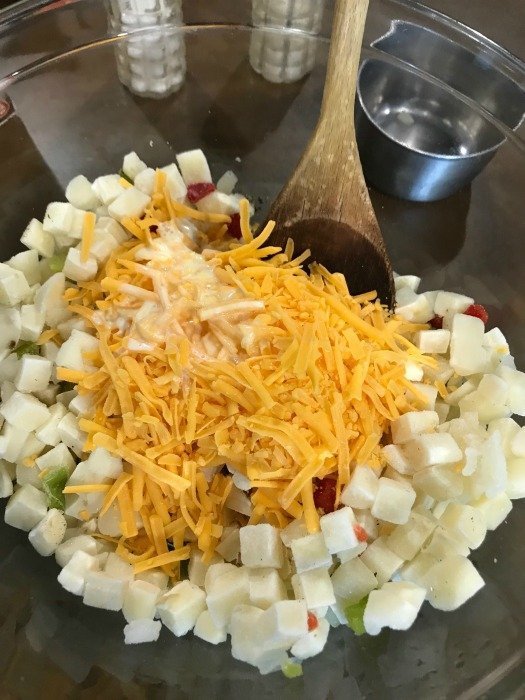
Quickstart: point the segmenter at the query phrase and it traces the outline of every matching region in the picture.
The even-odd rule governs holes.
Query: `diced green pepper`
[[[42,482],[43,488],[48,500],[48,506],[63,511],[65,508],[65,497],[63,493],[63,490],[70,476],[69,470],[65,467],[61,466],[51,470],[42,477]]]
[[[20,341],[14,349],[14,351],[19,359],[21,359],[23,355],[28,354],[35,354],[35,355],[39,354],[39,346],[35,343],[31,341]]]
[[[133,180],[121,169],[119,172],[119,176],[124,179],[128,182],[133,185]]]
[[[303,675],[302,665],[293,661],[289,661],[282,664],[281,669],[283,674],[286,678],[291,679],[299,677]]]
[[[364,613],[368,599],[368,596],[367,596],[356,603],[349,604],[344,607],[344,611],[347,621],[348,626],[353,630],[356,635],[361,635],[365,633],[364,618]]]
[[[57,273],[62,271],[64,267],[66,258],[67,256],[67,252],[62,252],[54,255],[48,259],[48,264],[50,269],[53,273]]]

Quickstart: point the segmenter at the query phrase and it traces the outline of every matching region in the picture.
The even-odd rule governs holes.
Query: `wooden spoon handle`
[[[321,111],[322,116],[321,123],[325,125],[330,122],[330,129],[339,131],[346,137],[345,131],[350,130],[353,137],[354,125],[354,106],[359,63],[369,0],[337,0],[334,12],[333,26],[327,74]]]
[[[316,214],[339,220],[347,220],[367,235],[369,229],[378,229],[368,196],[357,150],[354,122],[354,110],[357,74],[369,0],[336,0],[328,66],[320,118],[316,129],[291,179],[273,207],[271,218],[276,218],[283,205],[288,211],[288,222],[313,214],[310,205],[315,202]],[[355,212],[355,198],[363,202],[359,209],[365,212],[364,218]],[[294,202],[298,207],[303,202],[307,202],[294,213]],[[319,196],[315,196],[313,189],[318,190]]]

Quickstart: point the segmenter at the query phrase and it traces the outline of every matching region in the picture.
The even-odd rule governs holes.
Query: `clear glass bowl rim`
[[[516,84],[525,92],[525,62],[477,31],[458,21],[415,0],[384,0],[390,5],[399,7],[449,32],[469,48],[482,54],[490,60],[493,67]],[[180,27],[165,25],[144,26],[129,32],[112,33],[110,29],[105,36],[85,44],[80,44],[41,58],[7,75],[0,75],[0,93],[16,82],[23,80],[38,71],[65,57],[100,46],[121,41],[131,35],[169,29],[187,34],[199,31],[228,28],[234,31],[249,31],[253,29],[253,25],[215,22],[205,23],[190,23]],[[499,130],[503,140],[508,139],[525,158],[525,138],[501,122],[475,101],[452,88],[431,74],[404,60],[391,55],[375,47],[363,45],[363,59],[378,60],[401,68],[445,91],[462,102],[487,122]],[[54,12],[86,3],[94,0],[73,0],[65,6],[60,6],[53,0],[22,0],[0,11],[0,36],[8,32],[14,32],[28,21],[46,12]],[[267,32],[310,37],[315,40],[326,44],[330,36],[309,34],[300,30],[272,26],[262,29]]]

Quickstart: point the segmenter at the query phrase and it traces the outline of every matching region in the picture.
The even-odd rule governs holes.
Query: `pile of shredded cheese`
[[[225,528],[236,517],[241,524],[265,521],[282,528],[292,519],[303,516],[310,533],[319,530],[319,516],[314,503],[313,480],[331,475],[337,479],[336,504],[355,464],[364,463],[382,471],[381,443],[391,421],[410,409],[423,407],[426,399],[405,377],[406,362],[431,363],[407,338],[421,327],[389,314],[372,293],[351,297],[343,277],[314,264],[308,273],[301,267],[307,255],[294,259],[291,243],[284,252],[267,244],[274,225],[270,222],[255,238],[250,227],[248,201],[241,202],[242,242],[227,238],[228,216],[203,213],[169,199],[164,174],[158,170],[152,203],[141,219],[126,219],[121,222],[133,238],[113,253],[95,280],[79,284],[65,292],[71,310],[94,327],[100,350],[83,357],[93,370],[85,373],[59,368],[58,378],[76,383],[79,394],[92,398],[93,413],[79,421],[87,435],[86,452],[101,446],[124,460],[125,470],[112,485],[98,484],[69,487],[69,492],[105,492],[102,514],[116,502],[120,510],[123,536],[116,551],[135,564],[135,572],[161,567],[176,579],[180,561],[189,557],[190,544],[195,542],[209,562]],[[231,474],[220,468],[226,463],[250,479],[251,517],[243,517],[227,507],[233,486]],[[87,258],[94,235],[91,220],[85,224],[82,257]],[[198,227],[197,237],[187,235]]]

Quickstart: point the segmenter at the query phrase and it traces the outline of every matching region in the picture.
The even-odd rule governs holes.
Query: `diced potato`
[[[274,603],[287,598],[286,587],[279,573],[276,569],[252,569],[249,573],[249,598],[251,604],[264,610],[271,606]]]
[[[433,432],[439,424],[439,418],[436,412],[424,410],[425,411],[413,411],[406,413],[391,423],[392,438],[393,444],[401,445],[425,433]]]
[[[17,374],[14,381],[17,390],[21,392],[31,392],[33,393],[45,390],[50,382],[52,370],[52,364],[49,360],[37,355],[25,354],[19,363]]]
[[[213,580],[208,586],[208,575],[206,582],[207,595],[206,600],[207,605],[215,624],[220,627],[228,626],[233,611],[236,606],[249,602],[250,589],[249,586],[249,574],[247,566],[238,568],[233,566],[231,570],[227,571]],[[214,567],[210,567],[208,574],[209,575]],[[218,564],[216,567],[223,566],[231,566]]]
[[[333,588],[336,596],[350,603],[358,602],[378,586],[377,578],[367,565],[360,558],[356,558],[341,564],[334,572],[331,577]]]
[[[296,659],[303,660],[312,657],[322,652],[327,641],[330,628],[329,622],[321,617],[318,621],[318,626],[295,642],[291,648],[291,653]]]
[[[58,545],[55,552],[55,558],[58,564],[61,568],[65,567],[77,551],[82,551],[94,557],[97,553],[97,543],[96,539],[88,535],[83,535],[74,536]]]
[[[454,610],[461,606],[484,586],[484,581],[470,560],[459,555],[451,555],[431,567],[423,577],[428,592],[427,597],[433,607],[446,611]]]
[[[409,582],[389,582],[384,584],[382,588],[371,592],[368,599],[364,614],[364,625],[367,633],[377,636],[383,627],[389,627],[398,630],[406,630],[413,624],[425,599],[426,589]]]
[[[486,371],[488,367],[489,353],[483,346],[484,334],[485,327],[482,321],[478,318],[457,313],[453,318],[451,329],[450,352],[450,365],[459,376],[468,376]]]
[[[476,509],[469,505],[457,503],[449,503],[439,519],[441,524],[454,539],[462,542],[472,549],[478,548],[485,538],[486,534],[486,527],[481,516]]]
[[[260,524],[258,525],[248,525],[239,529],[240,538],[241,560],[244,565],[255,568],[268,567],[280,568],[283,564],[283,551],[278,529],[268,524]]]
[[[140,581],[131,581],[124,595],[123,610],[123,614],[128,624],[134,620],[153,619],[155,613],[158,600],[161,594],[161,589],[151,583]],[[106,574],[108,568],[106,563]]]
[[[318,607],[334,605],[336,601],[333,585],[327,568],[321,568],[308,571],[295,575],[297,586],[302,600],[303,598],[309,610]]]
[[[0,409],[0,414],[13,426],[28,431],[32,431],[37,429],[49,419],[50,415],[49,409],[41,402],[31,395],[15,391],[9,399],[3,403]]]
[[[206,595],[200,588],[188,581],[184,580],[176,584],[161,600],[157,607],[157,612],[164,625],[177,636],[183,636],[194,627],[199,615],[206,609]]]
[[[423,546],[432,533],[436,526],[436,520],[431,516],[426,516],[413,511],[410,516],[408,522],[395,528],[386,539],[387,546],[396,554],[404,560],[409,560],[413,559]]]
[[[408,441],[404,446],[404,452],[409,462],[411,462],[416,470],[432,466],[447,464],[453,464],[462,459],[462,454],[461,450],[452,436],[446,433],[428,433]]]
[[[373,505],[371,511],[372,515],[378,519],[396,524],[403,524],[407,522],[416,497],[416,493],[409,483],[401,483],[385,477],[380,477],[378,484],[378,491]]]
[[[195,149],[177,155],[177,161],[183,178],[186,185],[205,182],[212,182],[211,174],[206,157],[201,149]]]
[[[134,187],[125,190],[113,201],[109,204],[108,211],[109,215],[120,222],[124,217],[140,217],[144,212],[145,208],[149,205],[151,198],[143,192]]]
[[[414,474],[413,481],[413,486],[417,491],[428,495],[437,500],[446,500],[449,498],[457,498],[463,492],[464,482],[462,476],[453,470],[446,466],[432,466],[425,469],[421,469]]]
[[[94,210],[99,206],[100,201],[88,179],[82,175],[78,175],[70,181],[66,189],[65,195],[67,200],[75,207],[82,210]]]
[[[67,527],[65,518],[62,512],[56,509],[50,509],[44,517],[29,533],[29,540],[38,553],[42,556],[49,556],[54,553],[56,549],[62,541]]]
[[[332,563],[332,557],[327,548],[323,535],[320,533],[314,533],[301,538],[296,539],[291,542],[290,546],[297,572],[301,573],[309,570],[323,567],[328,568]]]
[[[363,509],[371,507],[376,497],[378,486],[378,478],[375,472],[369,467],[358,465],[353,472],[349,483],[343,490],[341,494],[341,502],[345,505],[355,508]]]
[[[86,579],[89,574],[98,570],[99,566],[97,558],[81,550],[77,550],[71,557],[58,576],[58,581],[64,589],[73,594],[83,596],[86,584]]]
[[[139,158],[136,152],[132,151],[124,156],[122,170],[133,182],[139,173],[143,172],[147,167],[145,163]]]
[[[370,544],[360,557],[360,561],[365,564],[376,577],[379,585],[383,585],[403,564],[403,559],[395,554],[387,545],[385,538],[381,537]]]
[[[124,636],[125,644],[136,644],[154,642],[158,640],[161,630],[162,622],[148,619],[140,619],[129,622],[124,628]]]
[[[517,499],[525,497],[525,457],[515,457],[508,460],[507,465],[507,473],[508,477],[507,490],[507,494],[510,499]]]
[[[358,540],[354,528],[356,521],[354,514],[351,508],[347,506],[335,511],[324,515],[320,519],[320,526],[328,551],[332,554],[351,549],[358,545]]]
[[[482,518],[487,530],[495,530],[505,519],[512,509],[512,501],[506,493],[502,493],[492,498],[481,497],[471,505],[478,511]]]
[[[123,605],[125,592],[128,586],[128,581],[119,578],[115,578],[103,572],[95,571],[89,571],[85,578],[85,585],[83,599],[84,604],[93,607],[116,611],[121,610]]]
[[[0,263],[0,304],[11,307],[15,306],[25,301],[30,292],[30,288],[25,276],[22,272],[3,263]]]
[[[64,265],[63,272],[67,278],[76,282],[83,282],[91,280],[95,278],[98,270],[97,260],[92,256],[89,256],[87,260],[83,261],[81,258],[81,251],[77,248],[70,248],[67,253],[66,259]]]
[[[51,257],[53,255],[55,247],[55,242],[53,236],[49,233],[44,231],[42,223],[36,219],[32,219],[29,223],[22,235],[21,239],[21,243],[29,249],[34,250],[45,258]]]

